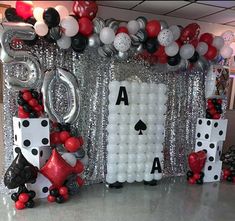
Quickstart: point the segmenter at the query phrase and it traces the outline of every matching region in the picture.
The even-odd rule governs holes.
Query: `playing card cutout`
[[[135,128],[136,131],[139,131],[139,134],[137,135],[143,135],[143,132],[142,131],[147,129],[147,127],[145,123],[141,120],[139,120],[136,124],[134,128]]]

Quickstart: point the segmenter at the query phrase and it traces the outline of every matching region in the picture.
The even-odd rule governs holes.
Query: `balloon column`
[[[32,3],[26,3],[23,1],[16,1],[16,9],[12,8],[7,9],[5,14],[7,21],[23,21],[33,24],[36,34],[41,37],[50,42],[56,42],[61,49],[69,49],[70,47],[77,53],[83,52],[87,46],[93,47],[97,47],[99,55],[103,57],[117,56],[120,59],[128,59],[129,53],[131,47],[136,48],[137,58],[145,59],[154,64],[168,64],[168,68],[173,67],[186,69],[194,66],[200,68],[205,68],[205,62],[212,61],[220,55],[225,59],[232,57],[233,50],[229,45],[233,36],[230,30],[219,36],[214,36],[210,33],[204,33],[200,35],[200,26],[196,23],[192,23],[183,28],[177,25],[168,26],[167,22],[154,19],[149,21],[142,16],[128,22],[120,22],[113,19],[104,20],[96,16],[98,8],[95,1],[75,1],[73,7],[73,14],[70,14],[66,7],[59,5],[54,8],[50,7],[45,9],[38,7],[33,7]]]

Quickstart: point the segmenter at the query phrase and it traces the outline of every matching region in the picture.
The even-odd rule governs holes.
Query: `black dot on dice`
[[[214,122],[214,127],[217,127],[218,125],[217,121],[215,124]]]
[[[213,161],[214,159],[214,157],[210,156],[209,159],[209,161]]]
[[[197,142],[197,144],[199,147],[202,146],[202,142]]]
[[[18,146],[17,148],[16,146],[15,151],[17,154],[21,152],[20,148]]]
[[[22,124],[24,127],[28,127],[30,123],[29,122],[28,120],[24,120]]]
[[[30,146],[31,142],[29,140],[25,140],[23,143],[25,147],[26,145],[26,147]]]
[[[217,180],[218,179],[218,175],[215,175],[214,178],[214,180]]]
[[[31,151],[33,155],[37,155],[38,154],[38,150],[34,149],[31,150]]]
[[[209,135],[207,133],[205,136],[205,139],[208,139],[209,137]]]
[[[207,124],[208,126],[212,124],[211,123],[208,119]]]
[[[198,123],[199,124],[201,125],[202,124],[202,120],[199,120]]]
[[[43,151],[41,149],[40,153],[40,157],[44,156],[43,155]]]
[[[18,122],[18,127],[21,128],[21,124],[22,123]]]
[[[17,141],[17,135],[15,135],[15,141]]]
[[[207,153],[207,150],[205,149],[202,150],[206,153]]]
[[[49,124],[48,123],[46,120],[43,120],[41,123],[42,126],[45,127]]]
[[[219,156],[221,156],[221,151],[219,151]]]
[[[208,166],[208,171],[212,170],[212,166]]]
[[[223,136],[223,131],[222,130],[220,131],[219,132],[220,137],[222,134]]]
[[[212,142],[209,146],[212,150],[215,146]]]
[[[197,133],[197,134],[198,139],[201,135],[200,133]]]
[[[43,193],[47,193],[49,191],[48,187],[43,187],[42,190]]]
[[[46,145],[46,144],[50,143],[49,142],[47,138],[43,138],[42,140],[42,144]]]

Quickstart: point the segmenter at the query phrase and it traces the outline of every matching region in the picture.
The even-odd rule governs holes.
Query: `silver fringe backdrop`
[[[108,58],[103,58],[97,54],[97,50],[90,48],[82,54],[77,54],[70,50],[61,50],[55,45],[51,45],[44,41],[40,41],[33,47],[23,46],[38,58],[40,62],[42,71],[55,67],[65,68],[76,76],[78,80],[81,99],[80,107],[80,114],[76,123],[72,125],[75,132],[84,136],[85,146],[89,159],[85,174],[87,184],[98,183],[104,181],[106,159],[105,161],[107,136],[105,129],[107,123],[108,107],[108,85],[111,78],[122,79],[124,73],[128,73],[130,77],[141,81],[148,82],[165,83],[168,87],[168,109],[166,117],[165,157],[164,168],[164,172],[165,176],[175,176],[184,174],[187,167],[187,155],[194,147],[195,122],[198,117],[203,117],[205,113],[205,108],[204,83],[205,73],[198,71],[181,72],[177,71],[167,72],[166,66],[151,67],[143,62],[138,62],[131,59],[125,61],[120,61]],[[17,91],[10,90],[4,87],[4,132],[5,156],[4,169],[8,168],[13,159],[12,147],[13,145],[13,138],[12,117],[16,115],[17,109],[16,99],[17,95]],[[64,98],[64,87],[58,82],[54,99],[54,107],[61,115],[65,111],[67,102]],[[21,79],[24,79],[27,73],[23,66],[19,65],[9,65],[4,65],[4,77],[9,76],[16,76]],[[9,192],[1,182],[0,188],[1,192]]]

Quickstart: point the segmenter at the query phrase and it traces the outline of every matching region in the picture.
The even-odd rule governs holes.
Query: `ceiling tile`
[[[225,24],[231,26],[235,26],[235,21],[228,23]]]
[[[230,22],[235,20],[235,14],[234,10],[227,9],[229,10],[225,10],[221,12],[219,12],[215,14],[205,17],[204,17],[198,20],[214,23],[217,23],[222,24]]]
[[[189,4],[189,2],[183,1],[144,1],[144,2],[134,8],[133,10],[145,12],[157,14],[162,15],[160,14],[165,14],[169,12],[185,5]]]
[[[198,4],[193,3],[193,4],[188,5],[180,9],[175,11],[168,14],[167,15],[171,16],[184,18],[189,19],[195,19],[199,18],[203,16],[209,15],[216,12],[223,10],[223,9],[217,7],[204,5]]]
[[[235,6],[235,1],[197,1],[197,3],[199,3],[211,5],[221,7],[227,8],[231,8],[231,7]]]
[[[142,2],[143,1],[97,1],[95,2],[99,5],[108,6],[120,8],[129,9],[133,7]]]

